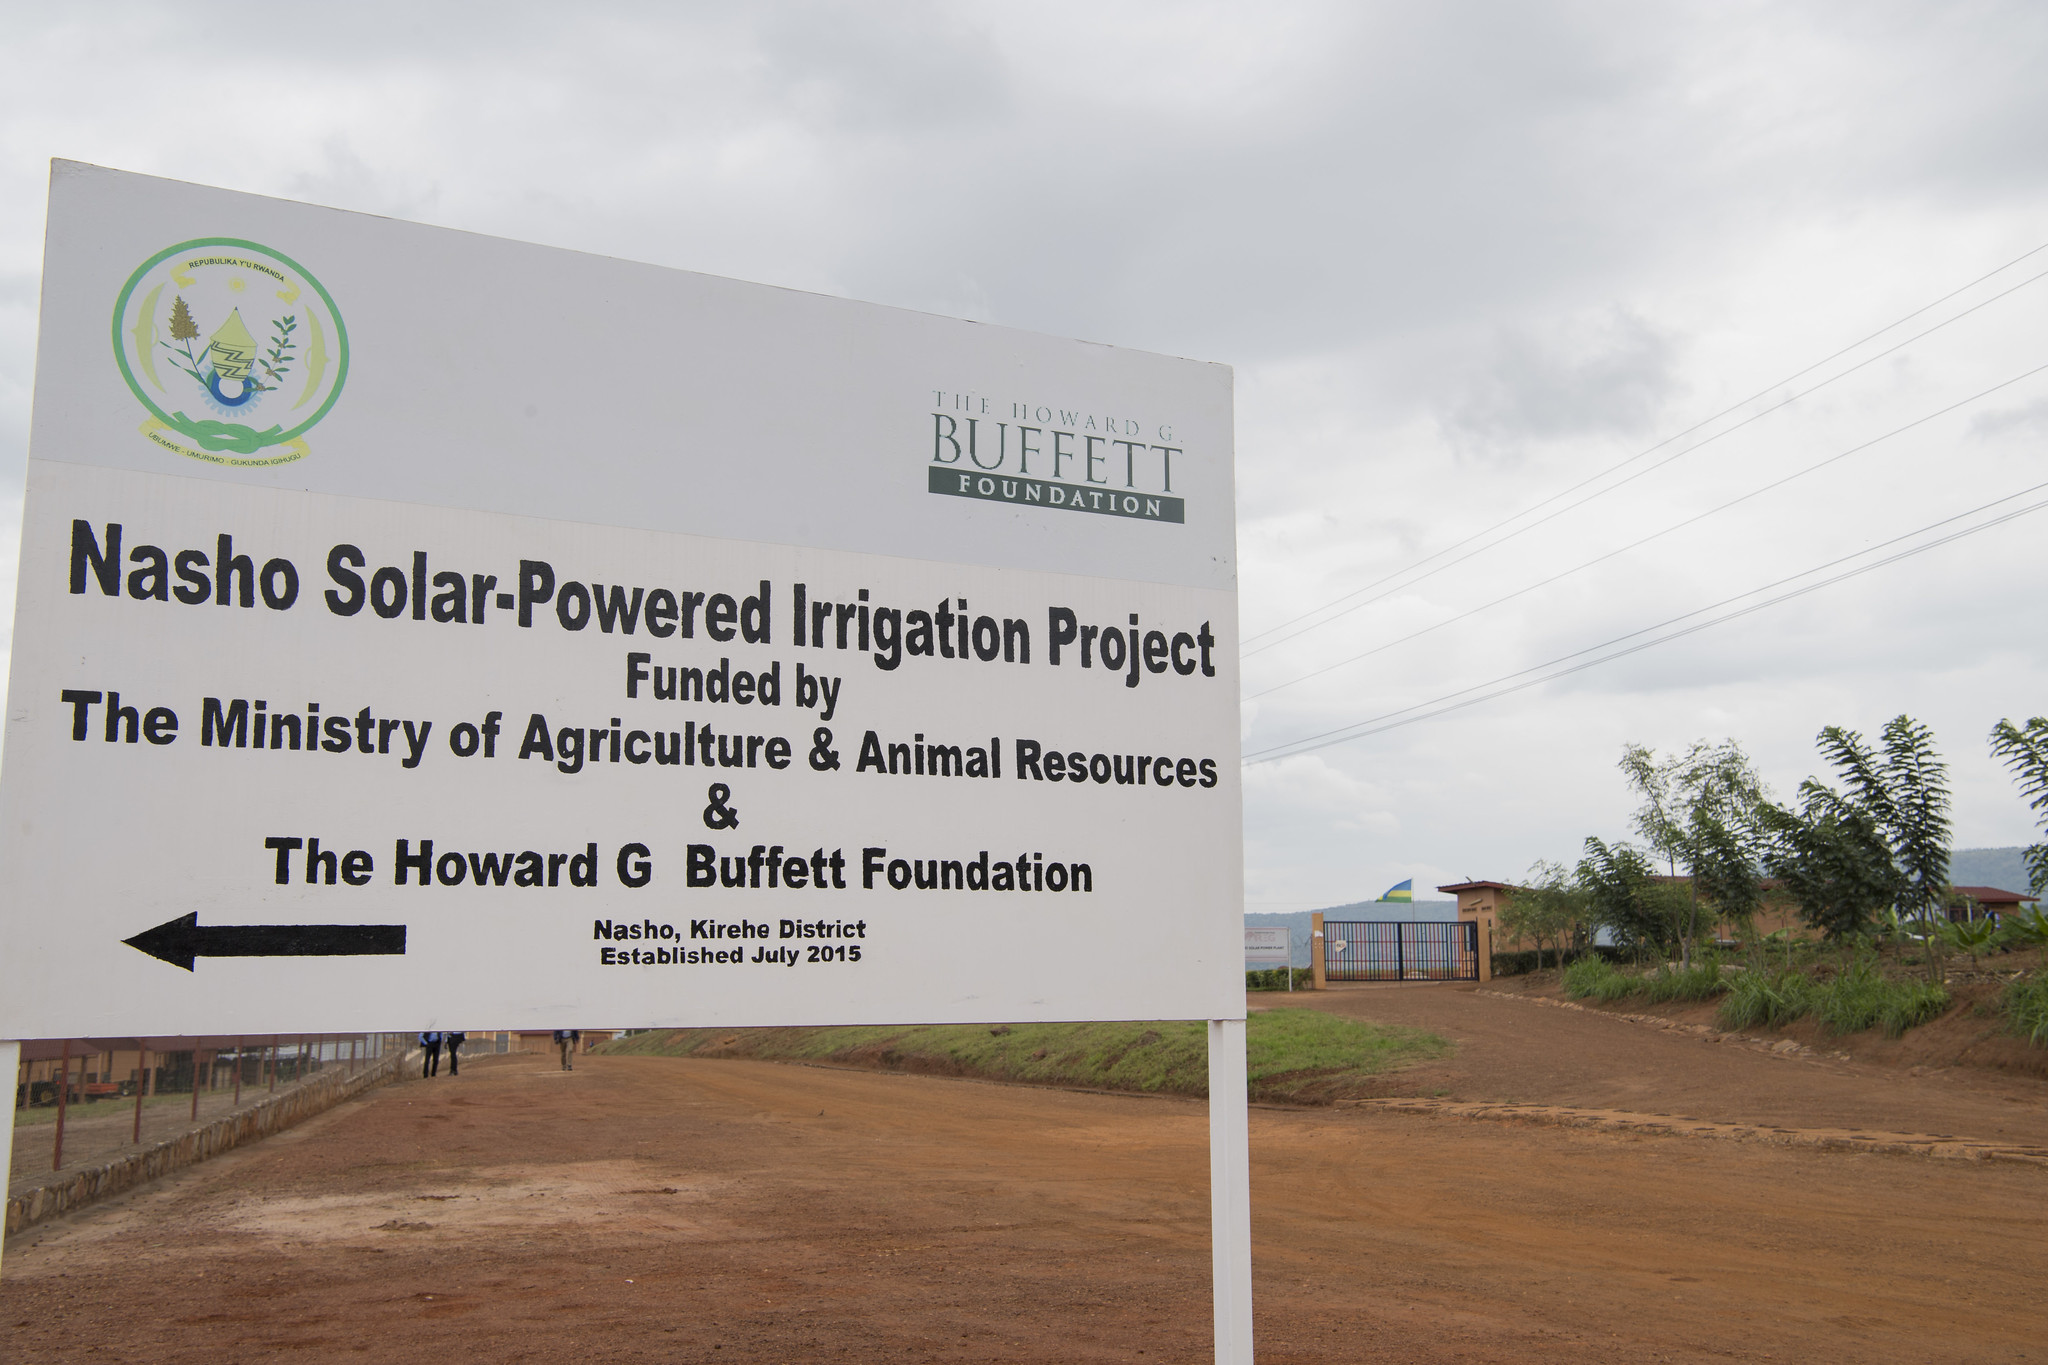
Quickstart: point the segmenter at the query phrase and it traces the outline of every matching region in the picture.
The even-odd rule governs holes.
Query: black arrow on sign
[[[405,925],[262,925],[198,926],[196,912],[163,923],[123,942],[162,961],[193,971],[196,957],[246,957],[404,955],[407,930]]]

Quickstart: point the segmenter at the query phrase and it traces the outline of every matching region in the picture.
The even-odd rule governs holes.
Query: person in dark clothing
[[[580,1038],[580,1030],[554,1030],[553,1037],[560,1051],[561,1069],[565,1071],[573,1070],[573,1056]]]
[[[447,1051],[451,1076],[459,1075],[459,1051],[466,1039],[466,1033],[461,1031],[450,1031],[445,1034],[445,1044]]]
[[[434,1077],[438,1072],[443,1036],[440,1031],[427,1031],[419,1034],[419,1041],[424,1053],[423,1062],[423,1077]]]

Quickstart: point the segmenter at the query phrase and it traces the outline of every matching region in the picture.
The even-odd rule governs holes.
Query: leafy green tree
[[[1817,743],[1848,789],[1845,798],[1867,813],[1884,836],[1901,877],[1893,900],[1902,915],[1924,918],[1938,910],[1947,892],[1951,826],[1946,767],[1934,748],[1932,729],[1902,714],[1885,725],[1881,751],[1871,748],[1859,733],[1832,726],[1823,729]]]
[[[1900,877],[1887,843],[1870,814],[1812,779],[1801,786],[1802,806],[1797,812],[1767,802],[1759,812],[1767,839],[1764,863],[1767,872],[1782,882],[1806,923],[1833,940],[1849,940],[1873,932],[1883,912],[1897,900]]]
[[[2034,717],[2018,728],[2008,719],[2001,719],[1993,728],[1990,738],[1991,753],[2007,765],[2037,819],[2048,833],[2048,718]],[[2048,893],[2048,842],[2039,842],[2027,848],[2025,856],[2030,875],[2030,890],[2037,895]]]
[[[1809,919],[1820,913],[1852,932],[1884,906],[1871,907],[1880,883],[1892,914],[1927,946],[1930,975],[1939,981],[1942,973],[1937,915],[1947,894],[1951,823],[1946,770],[1928,727],[1903,714],[1887,723],[1876,747],[1857,732],[1832,725],[1822,730],[1816,744],[1835,769],[1842,791],[1810,778],[1800,789],[1806,803],[1796,828],[1779,822],[1778,869],[1791,882],[1806,878],[1806,892],[1794,888]]]
[[[1689,905],[1683,889],[1657,880],[1654,866],[1643,852],[1624,842],[1610,846],[1597,837],[1589,837],[1577,869],[1577,883],[1585,896],[1592,924],[1608,929],[1620,949],[1640,959],[1680,939]]]
[[[1700,908],[1703,898],[1723,917],[1746,924],[1762,904],[1760,809],[1765,802],[1763,785],[1746,753],[1731,739],[1717,745],[1700,741],[1667,758],[1659,759],[1655,751],[1642,745],[1626,744],[1619,767],[1642,802],[1632,821],[1640,837],[1665,860],[1674,878],[1682,867],[1688,880],[1684,923],[1676,936],[1683,965],[1690,967],[1692,946],[1700,934]]]

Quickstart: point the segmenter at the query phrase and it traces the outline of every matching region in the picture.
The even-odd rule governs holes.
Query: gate
[[[1376,922],[1324,922],[1325,979],[1331,981],[1475,981],[1479,980],[1478,925],[1474,921]]]

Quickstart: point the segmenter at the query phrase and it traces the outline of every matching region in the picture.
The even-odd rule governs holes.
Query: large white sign
[[[60,163],[53,181],[0,811],[0,1037],[384,1028],[390,1021],[668,1025],[1239,1017],[1240,838],[1230,373],[1224,368]]]

